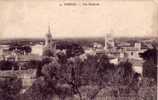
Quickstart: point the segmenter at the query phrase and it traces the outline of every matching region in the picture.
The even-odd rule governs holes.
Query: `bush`
[[[11,70],[13,67],[16,71],[18,68],[18,64],[16,62],[12,61],[7,61],[3,60],[1,61],[0,62],[0,70]]]
[[[157,58],[158,60],[157,55],[158,52],[156,48],[152,48],[154,49],[150,49],[146,51],[145,52],[140,54],[140,55],[145,61],[143,65],[143,76],[146,77],[155,79],[156,82],[157,80],[157,64],[158,64],[157,60],[158,62]]]
[[[17,96],[19,95],[20,91],[22,88],[22,83],[21,79],[17,79],[16,77],[11,77],[13,78],[8,78],[0,81],[0,99],[3,100],[17,100]]]

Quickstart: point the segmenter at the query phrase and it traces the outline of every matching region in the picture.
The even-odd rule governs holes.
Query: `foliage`
[[[0,85],[0,99],[3,100],[17,100],[17,96],[18,96],[22,87],[22,81],[19,79],[15,77],[11,77],[3,80],[1,78]]]
[[[143,76],[146,77],[152,78],[156,80],[157,80],[157,64],[158,62],[157,61],[158,57],[157,59],[157,54],[158,52],[156,48],[152,48],[154,49],[150,49],[139,55],[145,60],[145,61],[143,65]]]
[[[152,48],[154,49],[149,49],[144,52],[145,53],[140,53],[140,55],[143,59],[147,61],[148,60],[153,63],[156,64],[157,64],[157,52],[158,52],[156,48]]]
[[[59,72],[58,74],[60,67],[59,63],[58,63],[55,61],[52,62],[48,64],[43,66],[42,71],[42,72],[46,78],[50,79],[50,80],[54,78],[58,78],[54,75],[60,74]]]
[[[82,47],[79,43],[68,42],[64,42],[62,43],[58,43],[56,47],[58,47],[56,48],[61,50],[65,49],[66,50],[66,54],[67,58],[68,58],[80,55],[80,54],[84,53],[84,51]]]
[[[57,54],[58,59],[59,57],[59,61],[57,61],[61,64],[65,64],[67,62],[67,58],[66,54],[62,53],[64,52],[60,52],[58,53]]]
[[[12,68],[13,66],[15,70],[18,69],[18,64],[16,62],[12,61],[7,61],[3,60],[1,61],[0,62],[0,70],[11,70]]]
[[[28,96],[27,100],[49,100],[57,98],[63,100],[69,97],[69,99],[67,100],[84,100],[82,99],[90,100],[94,99],[95,100],[100,96],[104,97],[102,99],[108,98],[112,97],[113,98],[108,100],[111,100],[116,99],[121,100],[121,97],[127,97],[129,96],[128,100],[138,100],[141,98],[145,99],[148,98],[144,95],[149,95],[152,99],[150,100],[155,100],[156,94],[155,96],[156,91],[153,88],[156,84],[155,80],[149,79],[146,80],[144,77],[142,81],[138,79],[142,76],[140,74],[133,71],[131,62],[126,61],[128,62],[122,62],[118,65],[114,65],[110,63],[108,58],[106,55],[102,55],[92,56],[88,55],[90,56],[87,56],[87,60],[83,61],[77,56],[76,56],[71,59],[66,59],[68,60],[64,63],[58,61],[60,60],[54,59],[46,58],[42,60],[41,66],[42,66],[40,70],[41,70],[42,76],[38,77],[37,79],[29,89],[22,95],[21,96],[21,100],[25,100]],[[152,92],[147,92],[150,91]]]
[[[32,50],[30,46],[24,45],[19,45],[15,44],[17,45],[10,45],[9,50],[11,51],[16,50],[23,53],[26,52],[28,54],[29,52],[30,54]]]

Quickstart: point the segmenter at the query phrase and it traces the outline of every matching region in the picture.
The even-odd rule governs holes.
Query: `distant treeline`
[[[31,42],[33,44],[31,45],[38,44],[41,42],[44,43],[45,39],[44,41],[44,38],[19,38],[17,39],[0,39],[0,45],[16,45],[14,44],[23,45],[30,45]],[[94,38],[68,38],[54,39],[54,41],[58,42],[62,41],[65,42],[65,41],[69,42],[80,43],[82,45],[89,46],[89,44],[91,44],[93,42],[98,42],[102,44],[104,44],[104,37],[96,37]],[[152,39],[158,40],[157,38],[151,38],[153,37],[149,38],[144,38],[146,37],[142,38],[137,38],[121,37],[116,37],[115,40],[118,41],[129,41],[127,42],[133,41],[137,41],[137,40],[141,41],[145,40]],[[154,41],[154,42],[158,42],[158,41]],[[158,43],[154,43],[154,44],[158,44]]]

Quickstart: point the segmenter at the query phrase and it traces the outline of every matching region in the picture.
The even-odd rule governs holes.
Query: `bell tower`
[[[52,37],[50,28],[50,24],[48,27],[48,33],[46,34],[45,43],[45,47],[50,48],[51,50],[52,46]]]
[[[44,45],[45,49],[50,50],[48,51],[52,54],[50,55],[54,55],[55,57],[56,51],[56,45],[53,41],[53,38],[52,37],[50,25],[48,27],[48,31],[45,38],[45,47]]]

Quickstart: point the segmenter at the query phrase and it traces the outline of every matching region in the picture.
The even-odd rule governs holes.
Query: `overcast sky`
[[[58,6],[64,3],[60,2],[52,1],[48,0],[40,2],[40,0],[36,1],[20,0],[10,0],[6,1],[2,0],[0,2],[0,38],[19,38],[23,37],[28,38],[43,38],[47,32],[49,23],[51,26],[51,30],[55,38],[66,37],[92,37],[105,36],[105,34],[111,32],[115,36],[156,36],[158,31],[158,9],[158,4],[150,1],[143,1],[138,2],[134,1],[111,1],[113,2],[105,1],[107,2],[100,1],[100,6],[79,6],[84,2],[78,1],[76,6]]]

